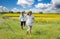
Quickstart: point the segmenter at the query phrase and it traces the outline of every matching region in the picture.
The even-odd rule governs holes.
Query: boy
[[[20,18],[21,24],[21,26],[22,30],[25,25],[26,23],[26,16],[23,14],[25,14],[24,10],[21,14]]]

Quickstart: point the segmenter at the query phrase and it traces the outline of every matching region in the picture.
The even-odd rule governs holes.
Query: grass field
[[[4,16],[7,16],[5,15],[0,15],[0,39],[60,39],[60,15],[58,14],[53,14],[49,15],[51,14],[47,15],[42,15],[44,14],[40,15],[38,13],[37,17],[36,15],[34,15],[35,17],[35,21],[33,25],[32,32],[32,33],[31,37],[29,33],[27,36],[26,32],[27,26],[25,26],[24,30],[21,30],[20,26],[20,22],[18,17],[14,17],[12,14],[13,17],[10,17],[6,19],[1,18]]]

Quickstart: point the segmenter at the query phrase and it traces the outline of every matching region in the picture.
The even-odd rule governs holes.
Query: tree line
[[[22,12],[16,12],[10,11],[8,12],[0,12],[0,14],[10,14],[8,13],[15,14],[20,14]],[[43,14],[43,12],[39,12],[39,14]]]
[[[0,14],[11,14],[9,13],[14,14],[20,14],[22,12],[16,12],[10,11],[8,12],[0,12]],[[38,14],[45,14],[43,12],[39,12]],[[52,13],[45,13],[48,14],[54,14]],[[56,14],[60,14],[60,13],[54,13]]]
[[[22,12],[16,12],[10,11],[8,12],[0,12],[0,14],[10,14],[8,13],[16,14],[20,14]]]

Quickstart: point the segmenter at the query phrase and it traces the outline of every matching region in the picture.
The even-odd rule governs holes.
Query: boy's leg
[[[21,27],[23,30],[23,22],[21,22]]]
[[[26,25],[26,21],[24,21],[24,27]]]

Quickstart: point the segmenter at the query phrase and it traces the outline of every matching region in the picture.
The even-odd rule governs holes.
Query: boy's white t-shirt
[[[24,15],[23,17],[22,14],[20,17],[20,21],[26,21],[26,16]]]
[[[32,26],[34,16],[30,15],[32,16],[27,16],[27,20],[26,24]]]

